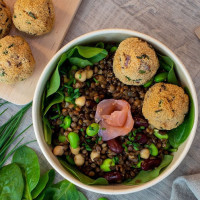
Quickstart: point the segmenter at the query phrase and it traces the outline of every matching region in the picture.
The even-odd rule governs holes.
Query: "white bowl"
[[[192,143],[196,130],[198,118],[198,106],[196,93],[194,85],[188,72],[183,64],[175,54],[168,48],[163,44],[157,40],[149,36],[135,31],[120,29],[106,29],[92,32],[81,36],[73,40],[67,44],[61,49],[57,52],[47,65],[40,78],[36,88],[33,103],[33,108],[32,112],[33,118],[33,124],[37,140],[40,147],[44,155],[48,161],[57,172],[64,178],[68,180],[78,186],[87,190],[99,193],[106,194],[124,194],[136,192],[145,189],[154,185],[161,181],[175,170],[181,162],[185,157]],[[44,139],[43,132],[41,114],[41,99],[44,88],[47,81],[50,77],[55,68],[58,61],[62,54],[76,45],[82,45],[100,41],[107,42],[120,42],[128,37],[134,37],[132,36],[141,38],[145,40],[150,43],[154,47],[165,55],[169,56],[175,63],[176,67],[176,71],[183,85],[187,87],[190,91],[194,102],[195,110],[195,119],[193,128],[189,136],[185,142],[180,146],[178,150],[174,155],[172,163],[156,178],[148,182],[141,185],[132,186],[128,186],[120,184],[103,186],[96,185],[92,186],[83,184],[77,179],[72,176],[67,170],[63,168],[46,143]]]

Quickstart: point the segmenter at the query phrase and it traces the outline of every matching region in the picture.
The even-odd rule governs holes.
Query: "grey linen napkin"
[[[195,175],[183,176],[179,177],[174,180],[172,187],[172,191],[170,200],[200,200],[200,174],[193,174]]]

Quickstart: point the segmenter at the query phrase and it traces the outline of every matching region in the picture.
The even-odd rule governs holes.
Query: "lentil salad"
[[[76,52],[72,49],[68,54],[80,54],[79,57],[68,57],[59,67],[60,82],[59,87],[54,94],[49,93],[52,79],[48,82],[46,91],[44,92],[43,116],[45,139],[52,146],[54,155],[58,156],[62,161],[61,163],[70,171],[76,169],[95,180],[102,177],[106,180],[101,184],[112,183],[120,183],[125,181],[129,184],[139,184],[152,179],[143,180],[141,176],[139,182],[136,178],[144,172],[152,173],[169,165],[173,157],[171,153],[177,150],[170,142],[170,132],[156,129],[149,124],[142,114],[142,107],[145,95],[148,89],[146,86],[128,86],[118,80],[113,72],[113,58],[118,45],[114,44],[108,44],[104,45],[102,42],[97,44],[97,47],[90,47],[93,52],[100,49],[98,54],[84,57],[81,51]],[[95,122],[95,115],[98,103],[106,99],[122,99],[128,102],[130,105],[134,123],[132,130],[126,135],[115,138],[108,141],[103,141],[101,136],[98,133],[100,128],[98,123]],[[157,75],[166,71],[160,67],[158,71]],[[166,81],[166,77],[161,81]],[[51,77],[55,77],[55,73]]]

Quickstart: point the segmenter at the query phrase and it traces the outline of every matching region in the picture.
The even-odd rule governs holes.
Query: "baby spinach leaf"
[[[104,49],[104,45],[105,46],[103,42],[98,42],[96,45],[97,48],[101,48]]]
[[[74,167],[70,165],[66,162],[62,160],[59,158],[60,163],[77,178],[83,183],[89,185],[108,185],[108,183],[106,179],[104,178],[100,178],[96,179],[96,180],[89,177],[80,172],[79,170]]]
[[[48,97],[53,94],[59,89],[60,85],[60,78],[59,69],[60,67],[65,61],[73,56],[83,59],[83,58],[87,58],[87,61],[93,63],[93,64],[100,61],[108,55],[108,52],[104,49],[94,47],[80,46],[75,46],[75,47],[64,53],[62,55],[57,65],[56,69],[52,75],[50,79],[49,86],[47,89],[47,93],[46,97]],[[78,56],[76,52],[76,51],[78,51]],[[77,58],[76,61],[77,63]]]
[[[19,167],[19,166],[14,163],[12,163],[0,169],[0,199],[5,200],[21,200],[22,198],[24,187],[24,183],[22,173]]]
[[[64,94],[62,92],[58,91],[57,93],[56,91],[55,97],[54,95],[51,101],[50,101],[46,107],[43,115],[47,115],[46,114],[51,107],[56,104],[61,103],[64,99]]]
[[[69,58],[72,56],[75,50],[76,49],[72,49],[68,51],[64,53],[63,53],[57,65],[56,69],[52,75],[50,79],[48,88],[47,89],[47,93],[46,97],[48,97],[53,94],[59,89],[60,85],[60,78],[59,69],[62,64]]]
[[[71,57],[70,59],[69,57],[69,62],[73,65],[83,68],[87,66],[91,66],[94,64],[89,61],[81,58],[75,57]]]
[[[43,128],[45,141],[48,142],[46,143],[50,145],[51,144],[52,136],[52,130],[49,122],[47,118],[45,117],[47,116],[43,116],[42,121],[43,119]]]
[[[26,146],[24,146],[17,150],[13,156],[13,160],[12,161],[13,163],[17,163],[24,171],[26,176],[26,178],[30,192],[35,188],[38,183],[40,176],[40,168],[37,155],[36,154],[32,149]]]
[[[169,131],[168,130],[169,141],[170,145],[174,147],[172,148],[178,148],[188,137],[193,127],[194,122],[195,112],[194,103],[191,95],[188,89],[186,87],[186,93],[188,94],[190,102],[189,109],[189,111],[185,117],[184,121],[181,125],[176,128]]]
[[[74,200],[79,199],[79,195],[78,191],[74,185],[68,181],[66,180],[64,180],[48,188],[45,194],[44,199],[47,200]]]
[[[43,175],[41,176],[39,181],[37,185],[31,193],[33,199],[37,197],[44,189],[45,188],[47,183],[48,183],[49,179],[49,171],[47,172]]]
[[[44,189],[37,197],[37,198],[34,199],[36,200],[43,200],[47,189],[51,186],[54,180],[55,176],[55,171],[52,169],[47,172],[48,174],[48,181]]]
[[[170,83],[177,85],[178,85],[178,81],[176,76],[175,74],[174,67],[174,63],[172,59],[170,57],[166,56],[159,55],[160,65],[161,67],[167,71],[168,71],[168,73],[167,82]]]
[[[144,183],[145,183],[152,180],[157,177],[158,177],[161,171],[162,170],[170,164],[173,158],[173,156],[169,155],[165,155],[161,163],[158,167],[151,171],[143,171],[145,170],[140,171],[138,175],[133,179],[131,181],[125,182],[123,183],[126,185],[138,185]]]

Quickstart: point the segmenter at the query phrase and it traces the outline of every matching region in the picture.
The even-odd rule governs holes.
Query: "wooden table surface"
[[[200,94],[200,42],[194,33],[195,28],[200,26],[200,0],[83,0],[81,5],[64,40],[63,45],[80,35],[94,30],[106,28],[125,28],[145,33],[159,40],[165,44],[180,58],[187,68],[194,82],[197,91],[198,99]],[[142,199],[155,200],[168,200],[170,197],[172,183],[175,178],[182,175],[186,175],[200,173],[200,127],[198,127],[195,139],[189,152],[184,160],[176,170],[169,176],[161,182],[150,188],[133,194],[113,196],[105,195],[111,200],[138,200]],[[37,153],[40,158],[41,168],[42,173],[50,167],[36,143],[30,145]],[[10,104],[9,109],[0,119],[0,123],[5,120],[14,113],[21,107]],[[26,114],[26,118],[23,122],[20,130],[32,123],[31,110]],[[96,200],[104,195],[97,194],[92,192],[84,191],[89,200]],[[33,129],[31,129],[24,134],[24,142],[35,138]],[[58,174],[56,180],[58,181],[63,179]]]

